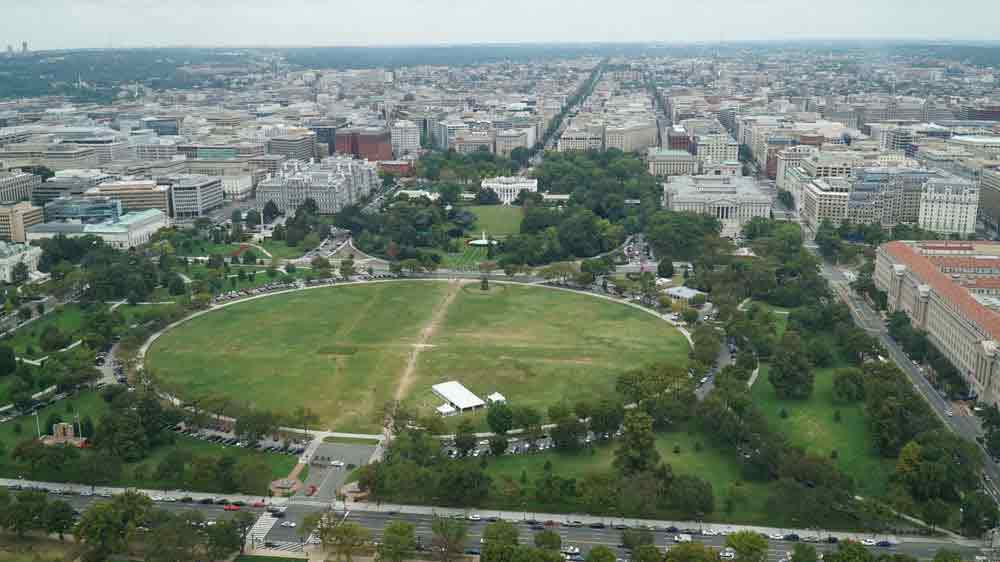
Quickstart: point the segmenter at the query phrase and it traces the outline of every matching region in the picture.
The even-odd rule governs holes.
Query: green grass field
[[[465,245],[461,253],[449,253],[443,254],[443,266],[450,269],[472,271],[479,271],[478,264],[487,259],[487,252],[486,248]]]
[[[39,341],[42,333],[47,326],[55,325],[64,333],[70,336],[72,341],[78,338],[74,337],[81,327],[84,315],[78,305],[69,304],[56,311],[51,312],[23,327],[16,331],[13,336],[6,343],[13,348],[17,356],[32,358],[37,358],[48,354],[42,350]],[[32,353],[27,353],[30,346]]]
[[[764,506],[770,486],[766,484],[742,482],[745,498],[735,504],[731,514],[724,513],[724,504],[732,484],[741,480],[739,468],[731,453],[711,445],[708,439],[696,432],[680,429],[676,431],[657,433],[656,445],[663,462],[671,465],[674,473],[699,476],[711,483],[716,502],[715,519],[747,521],[765,521]],[[519,482],[523,470],[526,474],[530,485],[524,497],[534,498],[533,484],[536,479],[543,475],[545,462],[551,462],[553,473],[565,478],[575,478],[579,480],[590,473],[611,471],[616,444],[612,441],[575,454],[554,452],[517,456],[506,456],[491,460],[487,470],[497,484],[507,477]],[[703,446],[700,451],[696,451],[696,442]],[[673,453],[675,446],[680,447],[680,453]],[[539,506],[556,508],[560,506]]]
[[[259,244],[259,245],[275,256],[281,259],[296,259],[302,257],[309,248],[304,247],[301,243],[297,246],[288,246],[285,241],[277,241],[269,239]],[[261,255],[260,258],[265,259],[266,264],[268,257]]]
[[[398,396],[428,412],[442,402],[429,391],[432,384],[456,379],[481,396],[498,390],[515,404],[546,406],[563,398],[597,398],[612,390],[615,373],[654,361],[686,361],[687,347],[684,338],[668,324],[632,308],[578,294],[522,286],[494,284],[490,293],[481,293],[477,284],[411,281],[316,289],[239,304],[200,317],[156,340],[147,358],[147,367],[162,385],[188,398],[222,395],[253,406],[290,414],[301,404],[318,413],[326,427],[343,431],[376,431],[381,427],[380,408]],[[413,352],[413,369],[407,369]]]
[[[472,233],[476,238],[480,238],[482,230],[495,237],[500,237],[519,233],[523,211],[521,207],[515,206],[492,205],[466,207],[466,209],[477,216],[477,222],[472,228]]]
[[[834,461],[842,471],[852,477],[862,495],[881,495],[887,488],[888,478],[893,469],[893,461],[881,458],[874,452],[862,403],[848,404],[835,404],[833,398],[833,369],[817,369],[813,396],[803,401],[778,399],[768,378],[768,366],[761,367],[761,373],[752,390],[753,399],[767,419],[769,426],[785,434],[791,444],[802,447],[807,451],[828,458],[833,450],[837,450],[838,458]],[[780,412],[783,408],[789,414],[786,419],[781,419]],[[837,409],[841,415],[841,422],[835,422],[834,418]]]

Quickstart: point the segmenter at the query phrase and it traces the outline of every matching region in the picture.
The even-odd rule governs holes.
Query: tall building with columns
[[[679,176],[671,178],[663,185],[664,206],[671,211],[684,211],[711,215],[719,219],[723,227],[722,236],[733,236],[739,233],[743,225],[754,217],[770,217],[773,200],[771,195],[764,192],[753,178],[741,176],[703,176]]]
[[[926,333],[929,340],[957,369],[979,401],[994,405],[1000,402],[1000,292],[1000,243],[949,241],[894,241],[882,245],[877,249],[874,276],[876,288],[886,292],[888,312],[903,311],[914,327]]]

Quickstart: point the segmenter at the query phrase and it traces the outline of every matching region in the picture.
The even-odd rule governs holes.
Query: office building
[[[38,273],[37,267],[43,252],[41,248],[20,243],[11,243],[0,241],[0,280],[6,283],[12,283],[14,280],[14,273],[19,264],[25,264],[29,278]]]
[[[0,203],[13,203],[21,201],[30,200],[34,191],[41,183],[41,177],[36,175],[18,170],[0,171]]]
[[[518,148],[523,148],[527,149],[529,145],[528,131],[525,129],[507,129],[497,131],[495,135],[495,150],[496,154],[506,157],[510,157],[511,153]]]
[[[419,152],[421,136],[419,127],[411,121],[405,120],[399,120],[394,122],[391,128],[391,145],[394,156],[398,158],[404,155]]]
[[[85,223],[96,223],[119,219],[123,213],[121,201],[107,197],[66,196],[58,198],[45,204],[44,209],[44,220],[37,220],[35,224],[43,222],[75,221]]]
[[[11,205],[0,205],[0,239],[24,244],[26,240],[26,228],[43,222],[43,214],[42,209],[27,202],[21,202]]]
[[[364,160],[358,160],[342,156],[334,156],[317,163],[305,163],[294,160],[286,161],[277,175],[267,178],[257,186],[256,204],[261,210],[267,203],[273,201],[281,212],[292,213],[307,199],[315,200],[321,214],[333,214],[368,197],[380,183],[375,163]]]
[[[772,197],[763,191],[752,177],[713,176],[678,176],[669,178],[663,185],[664,207],[674,212],[693,212],[713,216],[722,222],[722,236],[734,236],[738,234],[745,223],[755,217],[771,218]]]
[[[985,404],[996,405],[1000,396],[1000,315],[997,311],[1000,301],[1000,244],[978,242],[932,242],[894,241],[882,245],[877,249],[874,276],[876,288],[886,292],[889,312],[901,311],[906,313],[914,327],[926,334],[931,343],[948,358],[968,384],[973,395]]]
[[[223,205],[224,195],[221,178],[211,176],[183,174],[168,176],[157,180],[157,184],[170,186],[173,213],[172,217],[179,220],[192,219],[204,216],[211,211],[219,208]]]
[[[279,136],[275,136],[268,139],[268,153],[283,155],[289,159],[294,159],[306,162],[315,159],[317,153],[316,146],[316,133],[309,130],[303,129],[295,131],[290,130]]]
[[[649,148],[647,154],[647,161],[649,173],[652,175],[661,177],[687,175],[696,175],[698,172],[698,159],[693,155],[686,151],[656,148]]]
[[[43,166],[55,171],[68,169],[91,168],[96,168],[99,163],[96,150],[92,147],[72,144],[56,143],[21,143],[8,145],[0,149],[0,160],[5,161],[7,166],[13,167],[28,166]]]
[[[336,146],[336,153],[372,161],[391,160],[393,151],[392,147],[390,131],[383,127],[351,127],[338,131]]]
[[[739,157],[739,144],[727,134],[710,134],[697,136],[693,139],[692,144],[696,157],[702,164],[712,162],[738,161]]]
[[[116,220],[92,224],[73,222],[48,222],[35,225],[27,229],[27,238],[29,242],[47,239],[57,236],[73,237],[94,236],[99,237],[111,246],[120,249],[129,249],[147,243],[158,230],[169,226],[169,220],[166,214],[159,210],[150,208],[142,211],[126,213]]]
[[[81,195],[88,189],[114,179],[113,175],[94,169],[72,169],[55,172],[54,176],[36,186],[33,190],[31,200],[36,206],[42,207],[48,202],[60,197],[67,196]]]
[[[131,213],[151,209],[157,209],[167,216],[171,215],[170,192],[170,185],[158,185],[154,180],[145,180],[127,179],[118,181],[106,182],[84,191],[84,197],[110,197],[121,201],[124,212]]]
[[[512,177],[500,177],[490,178],[482,180],[481,185],[482,190],[489,189],[495,192],[503,204],[508,205],[516,201],[521,192],[536,193],[538,186],[538,180],[534,178],[530,178],[519,176]]]
[[[942,174],[931,178],[925,183],[921,194],[918,225],[922,229],[949,235],[956,234],[964,237],[975,232],[980,193],[980,186],[973,182],[954,175]]]

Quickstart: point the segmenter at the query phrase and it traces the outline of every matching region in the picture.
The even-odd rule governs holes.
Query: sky
[[[83,48],[181,46],[308,46],[450,44],[525,42],[675,42],[851,38],[982,40],[1000,40],[1000,0],[477,0],[0,0],[0,43],[17,45],[26,40],[32,50]]]

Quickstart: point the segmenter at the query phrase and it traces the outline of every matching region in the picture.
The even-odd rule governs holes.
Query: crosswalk
[[[264,513],[259,517],[250,530],[247,536],[249,542],[259,544],[263,543],[267,535],[277,522],[277,518],[273,517],[270,513]]]
[[[303,545],[297,542],[276,541],[270,543],[265,548],[265,550],[270,551],[293,552],[303,552]]]

